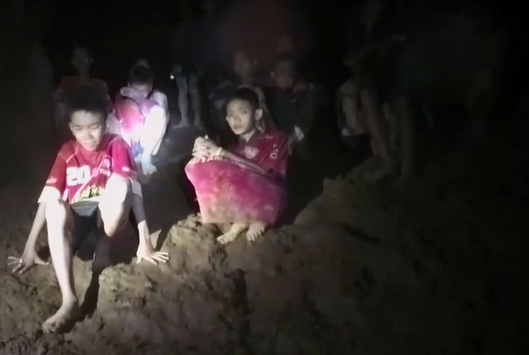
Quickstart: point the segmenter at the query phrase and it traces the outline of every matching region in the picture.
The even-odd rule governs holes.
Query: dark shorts
[[[89,238],[95,248],[95,245],[99,239],[98,222],[98,202],[90,201],[84,201],[70,206],[72,216],[74,225],[73,238],[73,245],[72,247],[74,256]],[[136,236],[138,235],[137,227],[137,221],[131,209],[128,220],[133,225]]]
[[[89,236],[94,236],[94,242],[97,242],[99,236],[97,224],[98,220],[98,203],[93,201],[83,201],[70,206],[74,224],[73,239],[73,253],[76,254],[79,249]]]

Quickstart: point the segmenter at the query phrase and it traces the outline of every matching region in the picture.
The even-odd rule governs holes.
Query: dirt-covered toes
[[[77,300],[63,304],[59,310],[52,316],[45,321],[42,326],[44,333],[59,333],[64,331],[69,328],[80,318],[81,314],[81,310],[78,304]]]

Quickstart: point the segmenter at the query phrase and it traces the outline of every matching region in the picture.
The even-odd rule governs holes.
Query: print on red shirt
[[[43,202],[50,198],[60,197],[70,205],[85,200],[98,200],[102,193],[110,176],[117,174],[124,177],[130,178],[133,184],[136,180],[135,166],[127,144],[122,138],[116,135],[106,134],[98,150],[93,152],[87,151],[75,141],[70,141],[64,144],[58,153],[39,201]]]
[[[287,136],[282,132],[275,132],[269,134],[255,133],[248,142],[241,141],[231,150],[236,154],[249,160],[255,163],[268,173],[280,177],[285,177],[287,165],[290,154]]]

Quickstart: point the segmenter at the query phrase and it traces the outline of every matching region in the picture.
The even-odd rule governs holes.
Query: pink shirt
[[[230,151],[257,164],[265,171],[273,176],[284,177],[286,173],[287,164],[290,153],[288,141],[288,137],[282,132],[277,131],[269,134],[255,133],[248,142],[240,140]]]
[[[118,136],[112,134],[108,134],[103,137],[101,145],[95,152],[87,151],[74,139],[64,144],[58,153],[38,202],[44,202],[49,199],[60,197],[70,205],[85,200],[96,200],[102,193],[110,176],[116,174],[131,179],[133,185],[136,181],[135,165],[126,142]]]

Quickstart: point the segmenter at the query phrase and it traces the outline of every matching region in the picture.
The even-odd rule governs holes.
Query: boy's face
[[[72,66],[78,71],[89,69],[89,68],[91,64],[92,60],[88,53],[85,49],[81,48],[76,48],[73,53],[71,61]]]
[[[238,75],[242,75],[247,74],[252,72],[253,68],[253,63],[251,59],[244,53],[242,52],[237,52],[234,58],[234,69],[233,67],[234,72]]]
[[[153,87],[152,85],[144,84],[131,84],[130,87],[134,90],[144,95],[148,95],[151,91]]]
[[[69,125],[72,132],[76,140],[80,143],[82,147],[89,151],[96,151],[105,133],[105,121],[101,114],[98,114],[85,111],[77,111],[72,114]]]
[[[256,120],[261,119],[262,113],[262,109],[254,110],[251,104],[247,101],[238,99],[234,99],[229,102],[226,108],[227,114],[226,119],[231,129],[235,135],[239,136],[250,132],[256,128]]]
[[[277,87],[283,89],[287,89],[291,87],[293,83],[294,79],[294,71],[293,64],[287,61],[282,62],[278,63],[273,73],[274,80]]]

